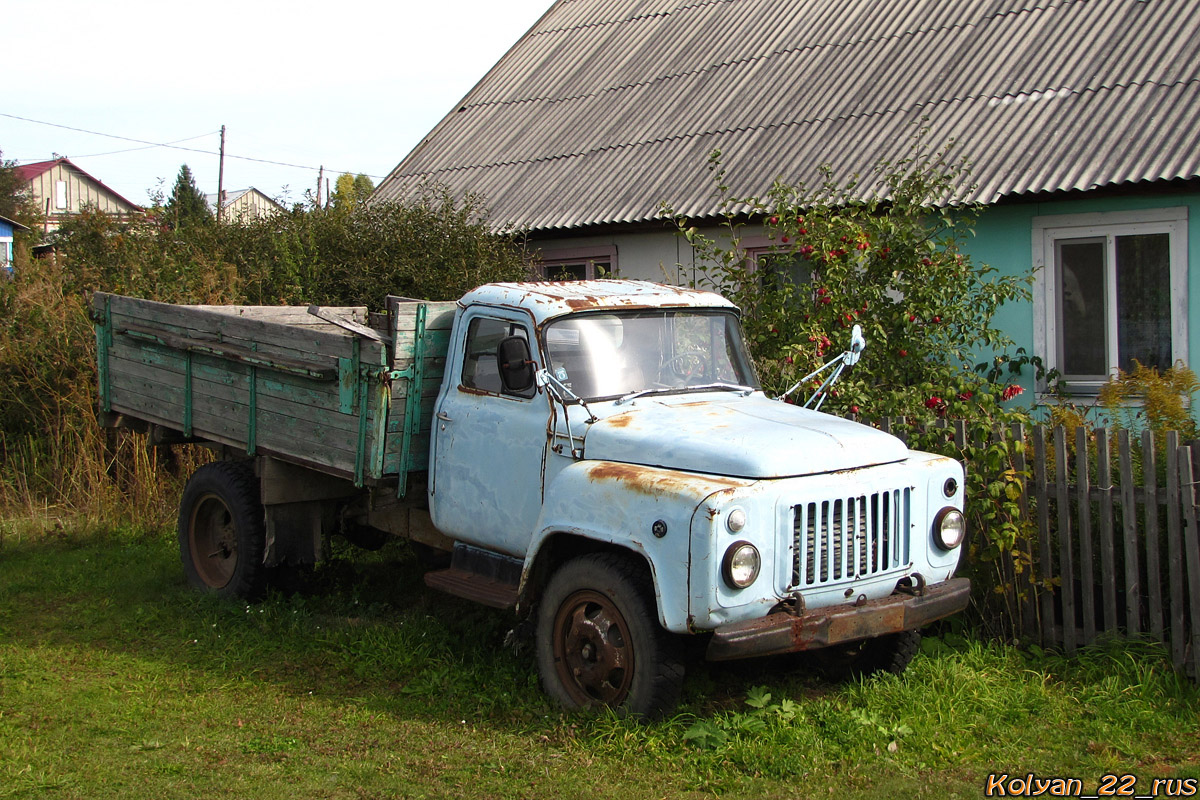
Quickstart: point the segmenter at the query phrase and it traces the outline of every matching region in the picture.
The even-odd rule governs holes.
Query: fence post
[[[1143,468],[1145,491],[1146,580],[1148,598],[1149,630],[1159,643],[1164,641],[1159,532],[1159,513],[1157,467],[1154,434],[1147,428],[1142,434]]]
[[[1121,428],[1118,432],[1118,450],[1121,486],[1120,491],[1122,510],[1126,623],[1126,631],[1132,636],[1142,633],[1140,606],[1141,590],[1136,499],[1129,431]]]
[[[1169,624],[1172,659],[1177,669],[1184,669],[1186,654],[1186,627],[1185,622],[1182,538],[1181,533],[1181,499],[1186,493],[1180,491],[1183,483],[1179,468],[1181,453],[1186,459],[1191,457],[1179,445],[1178,432],[1168,431],[1167,437],[1167,545],[1170,620]]]
[[[1065,429],[1060,426],[1054,429],[1055,460],[1056,464],[1055,474],[1061,578],[1062,578],[1060,597],[1062,609],[1063,640],[1064,650],[1069,655],[1076,651],[1076,623],[1074,589],[1074,564],[1073,557],[1068,478],[1068,465]]]
[[[1079,426],[1076,430],[1076,476],[1080,559],[1081,593],[1083,620],[1083,641],[1084,645],[1093,643],[1096,638],[1094,582],[1094,558],[1092,540],[1088,434],[1084,426]]]
[[[1013,453],[1013,467],[1021,476],[1022,489],[1019,499],[1021,529],[1025,531],[1030,523],[1029,495],[1028,464],[1026,454],[1026,432],[1023,423],[1018,422],[1011,425],[1011,436],[1014,444]],[[1026,586],[1023,594],[1024,600],[1020,601],[1022,634],[1026,635],[1038,629],[1036,579],[1033,569],[1032,538],[1024,544],[1030,552],[1024,553],[1028,563],[1028,572],[1025,576]]]
[[[1200,680],[1200,539],[1197,532],[1197,511],[1193,480],[1192,455],[1190,447],[1181,447],[1180,452],[1180,486],[1186,523],[1184,530],[1184,554],[1186,562],[1189,596],[1188,613],[1188,626],[1190,633],[1191,675]]]
[[[1039,595],[1041,619],[1041,643],[1044,648],[1061,642],[1056,623],[1053,599],[1053,582],[1054,572],[1052,551],[1050,541],[1049,502],[1046,443],[1046,427],[1039,424],[1033,430],[1035,460],[1034,479],[1038,513],[1038,558],[1041,581],[1039,588]]]
[[[1118,631],[1117,614],[1114,535],[1113,534],[1113,491],[1108,437],[1105,428],[1099,428],[1094,432],[1097,449],[1097,487],[1100,493],[1100,528],[1101,572],[1106,578],[1103,584],[1104,622],[1104,630],[1108,632]]]

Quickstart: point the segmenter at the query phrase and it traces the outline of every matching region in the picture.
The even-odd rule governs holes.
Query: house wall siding
[[[1191,296],[1190,286],[1200,287],[1200,191],[1127,196],[1099,197],[999,205],[986,209],[977,220],[976,235],[965,243],[964,249],[975,263],[991,265],[1003,275],[1016,276],[1027,274],[1033,266],[1034,218],[1067,215],[1136,212],[1182,207],[1187,209],[1187,336],[1188,366],[1200,375],[1200,298]],[[534,245],[550,255],[556,249],[610,246],[617,248],[617,274],[622,277],[688,285],[702,281],[704,265],[696,259],[690,246],[670,228],[661,230],[587,236],[568,236],[540,240]],[[1044,345],[1035,338],[1035,299],[1029,302],[1013,302],[1001,307],[993,320],[994,326],[1008,334],[1014,342],[1013,351],[1022,347],[1027,354],[1045,356]],[[1038,396],[1031,368],[1025,370],[1026,374],[1016,380],[1026,391],[1017,402],[1036,403]],[[746,241],[762,232],[753,226],[746,226],[741,233]],[[703,231],[712,238],[724,240],[723,229],[715,227]],[[987,359],[990,354],[981,353],[978,360]]]
[[[90,206],[109,214],[118,214],[127,213],[133,210],[127,203],[85,177],[62,165],[57,165],[30,180],[30,187],[38,201],[40,210],[50,215],[71,214],[79,213],[85,206]],[[57,183],[65,180],[67,208],[61,209],[57,207]]]
[[[975,237],[966,243],[964,249],[975,263],[991,265],[1005,275],[1021,275],[1033,267],[1034,218],[1067,215],[1135,212],[1182,207],[1187,209],[1187,260],[1186,269],[1188,289],[1187,333],[1188,367],[1200,374],[1200,298],[1191,296],[1190,287],[1200,285],[1200,192],[1172,193],[1118,197],[1100,197],[996,206],[987,209],[978,220]],[[1035,334],[1035,299],[1031,302],[1010,303],[1002,308],[993,320],[996,327],[1006,332],[1014,340],[1014,348],[1024,348],[1027,353],[1045,356],[1044,347]],[[1036,398],[1034,379],[1030,369],[1019,379],[1030,402]]]

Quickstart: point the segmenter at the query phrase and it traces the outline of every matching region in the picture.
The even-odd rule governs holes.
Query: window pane
[[[486,318],[477,318],[472,320],[468,329],[467,352],[464,361],[462,383],[465,387],[487,392],[500,393],[501,384],[496,356],[496,349],[500,341],[507,335],[510,324],[501,320]]]
[[[1057,279],[1061,370],[1065,376],[1105,376],[1108,372],[1106,356],[1105,261],[1105,239],[1058,240],[1056,244],[1058,271]]]
[[[683,391],[690,387],[720,381],[753,387],[758,386],[742,348],[739,322],[734,314],[724,312],[651,310],[608,314],[580,314],[552,322],[546,327],[545,340],[549,366],[554,375],[575,393],[585,398],[614,397],[638,391]]]
[[[765,286],[767,281],[774,281],[777,288],[790,286],[797,295],[807,295],[807,290],[811,280],[811,263],[797,253],[781,252],[766,252],[757,257],[757,270],[760,275],[760,285]]]
[[[1119,365],[1122,370],[1132,370],[1134,359],[1143,365],[1166,369],[1172,365],[1171,346],[1169,233],[1116,236]]]

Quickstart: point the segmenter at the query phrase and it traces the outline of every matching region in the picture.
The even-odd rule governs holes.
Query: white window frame
[[[1115,236],[1166,233],[1170,236],[1169,248],[1171,299],[1170,305],[1172,361],[1188,363],[1188,261],[1187,257],[1188,209],[1184,207],[1131,211],[1037,216],[1033,218],[1032,256],[1035,269],[1034,288],[1034,345],[1048,370],[1059,369],[1058,292],[1054,259],[1057,240],[1091,238],[1105,238],[1109,248],[1107,286],[1115,288],[1116,262],[1111,256]],[[1115,299],[1111,291],[1106,297],[1107,332],[1106,359],[1110,375],[1116,372],[1117,334]],[[1078,380],[1063,376],[1068,390],[1073,395],[1088,396],[1096,394],[1103,382],[1095,380]]]

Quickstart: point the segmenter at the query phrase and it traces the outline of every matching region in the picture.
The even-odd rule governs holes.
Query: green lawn
[[[400,543],[368,556],[340,557],[308,578],[303,592],[248,606],[219,603],[187,589],[171,533],[41,531],[0,523],[0,798],[369,798],[402,797],[501,798],[816,797],[979,797],[989,772],[1083,778],[1090,790],[1105,773],[1135,773],[1147,788],[1154,777],[1200,777],[1200,694],[1150,647],[1111,645],[1072,659],[1038,656],[949,634],[931,639],[905,675],[835,686],[815,679],[801,659],[780,659],[722,666],[693,665],[677,717],[644,726],[602,714],[568,717],[550,706],[538,690],[530,648],[503,645],[513,619],[426,590],[414,561]]]

